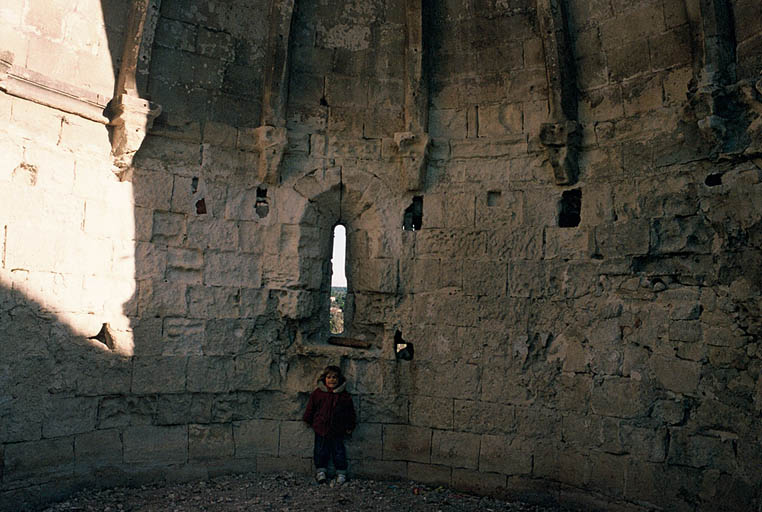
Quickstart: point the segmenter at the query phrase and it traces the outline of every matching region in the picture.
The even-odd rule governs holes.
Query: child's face
[[[335,388],[338,384],[339,379],[338,374],[334,373],[327,373],[325,379],[326,387],[330,388],[331,389]]]

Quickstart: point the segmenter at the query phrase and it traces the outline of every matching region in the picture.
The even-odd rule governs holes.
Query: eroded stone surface
[[[572,504],[603,503],[642,508],[713,510],[762,502],[759,477],[762,400],[761,378],[762,166],[760,159],[759,10],[754,2],[722,3],[733,13],[720,33],[681,1],[542,2],[542,8],[564,8],[578,98],[576,118],[549,118],[549,103],[559,98],[558,77],[549,76],[536,4],[530,2],[438,3],[423,10],[421,39],[406,47],[406,22],[416,11],[400,0],[296,2],[285,44],[269,15],[287,16],[290,5],[273,2],[187,3],[163,0],[156,24],[145,96],[164,107],[120,179],[113,175],[107,126],[31,93],[23,97],[7,87],[8,73],[104,95],[112,94],[129,5],[80,1],[46,10],[39,0],[23,0],[2,8],[5,73],[0,81],[0,510],[38,502],[43,484],[67,492],[78,482],[124,483],[116,477],[187,479],[255,469],[310,472],[311,432],[298,420],[318,373],[327,364],[340,364],[348,376],[361,424],[348,444],[352,471],[373,476],[409,477],[481,492],[541,493]],[[328,344],[331,235],[339,222],[348,228],[346,334],[369,349]],[[418,101],[403,62],[413,62],[420,42],[428,87],[428,112],[413,132],[406,123],[405,102]],[[553,177],[573,131],[577,159],[576,183]],[[267,63],[287,63],[288,101],[279,82],[263,83]],[[264,124],[262,98],[274,92],[286,110]],[[411,361],[395,357],[396,333],[416,348]],[[726,65],[722,80],[709,81],[707,62]],[[106,323],[113,341],[109,347],[96,336]],[[288,55],[268,56],[265,48],[288,49]]]

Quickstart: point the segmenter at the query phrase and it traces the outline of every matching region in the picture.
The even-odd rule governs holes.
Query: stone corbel
[[[123,171],[130,166],[135,155],[153,124],[154,119],[161,113],[161,106],[135,96],[127,95],[119,95],[112,104],[113,117],[110,124],[113,128],[112,137],[112,153],[115,165],[119,171]]]
[[[399,132],[394,134],[394,138],[398,151],[398,159],[402,184],[406,191],[418,191],[424,187],[428,153],[430,142],[430,137],[425,133]]]
[[[580,127],[578,122],[568,120],[563,122],[549,123],[542,123],[540,131],[540,141],[546,149],[549,160],[553,168],[555,183],[559,185],[569,185],[575,182],[578,171],[577,159],[580,135]]]
[[[286,127],[277,127],[264,125],[259,127],[254,130],[255,140],[256,140],[255,147],[259,152],[258,177],[261,182],[274,185],[279,183],[280,175],[279,169],[288,141]]]

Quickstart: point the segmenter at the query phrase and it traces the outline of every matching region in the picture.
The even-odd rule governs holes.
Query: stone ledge
[[[96,93],[61,82],[19,66],[14,66],[6,55],[0,55],[0,89],[8,94],[65,112],[76,115],[103,124],[109,124],[109,119],[103,114],[109,99]]]

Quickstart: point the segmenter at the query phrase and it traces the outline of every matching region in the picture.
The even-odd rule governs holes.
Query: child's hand
[[[352,429],[347,429],[346,432],[347,435],[351,435],[353,431]]]

